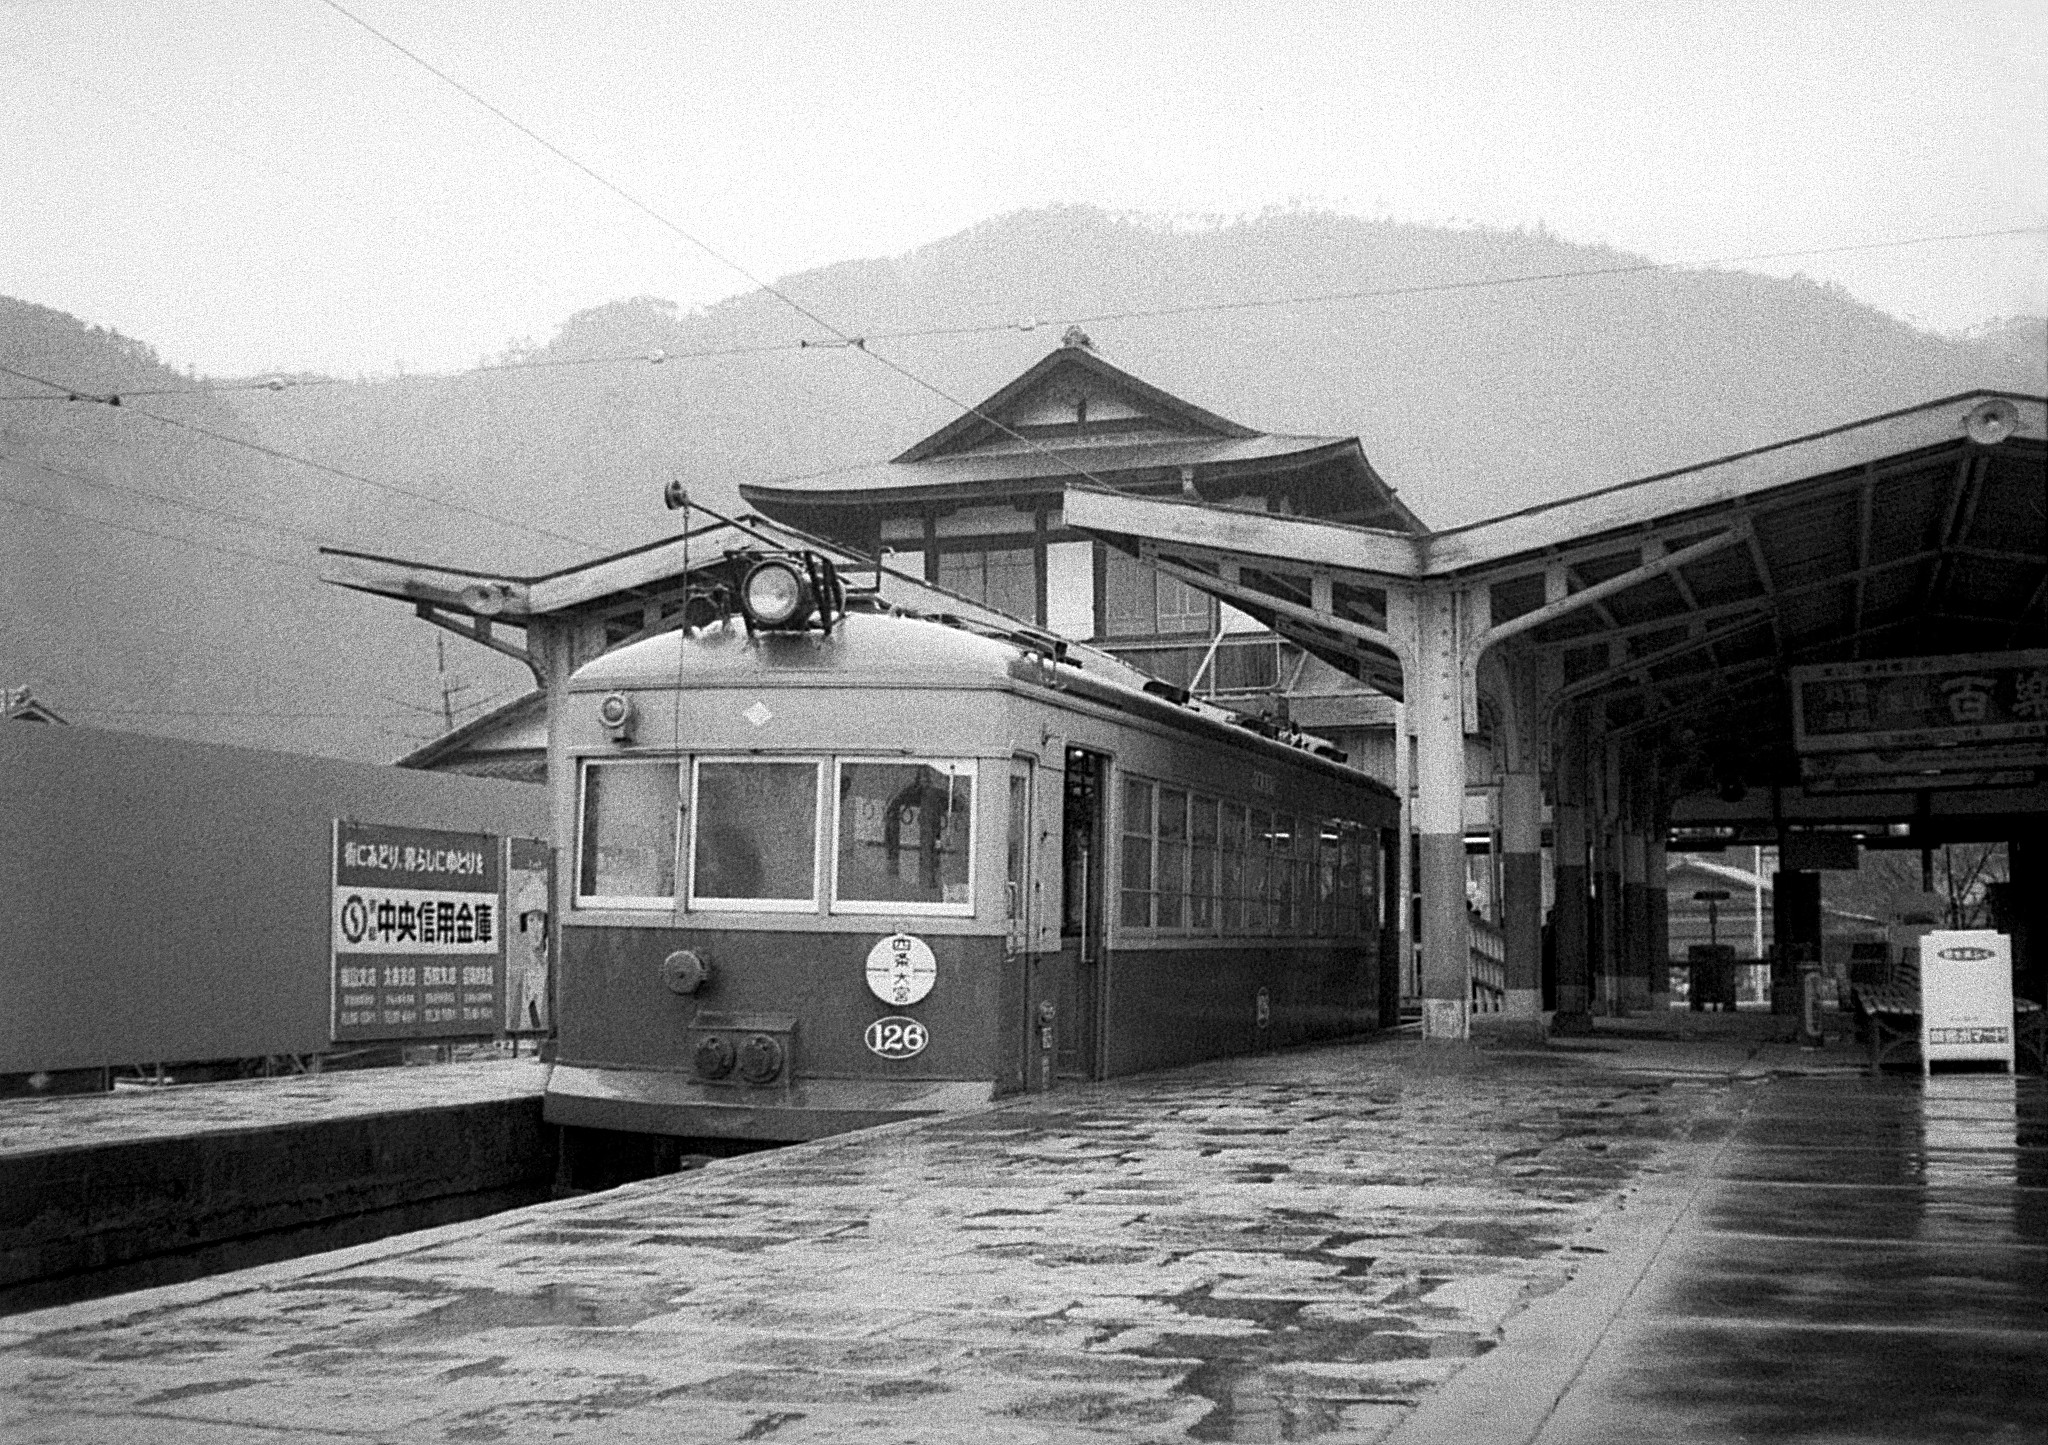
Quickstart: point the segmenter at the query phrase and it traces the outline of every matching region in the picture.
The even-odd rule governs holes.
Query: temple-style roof
[[[1127,491],[1167,491],[1221,504],[1256,502],[1260,510],[1365,523],[1399,531],[1419,531],[1420,524],[1373,469],[1356,438],[1263,433],[1189,403],[1105,361],[1075,328],[1061,345],[992,396],[886,463],[778,484],[742,484],[748,503],[794,523],[829,530],[832,519],[904,505],[1042,497],[1051,504],[1068,482],[1093,483]]]

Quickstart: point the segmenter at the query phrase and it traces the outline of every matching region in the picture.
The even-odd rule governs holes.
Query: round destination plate
[[[937,970],[933,951],[919,938],[906,934],[895,934],[879,940],[866,958],[866,976],[871,992],[885,1003],[899,1007],[917,1003],[930,993],[935,983]]]
[[[879,1018],[869,1024],[864,1035],[864,1041],[871,1051],[884,1058],[907,1059],[920,1053],[929,1041],[929,1034],[924,1025],[913,1019],[899,1016]]]

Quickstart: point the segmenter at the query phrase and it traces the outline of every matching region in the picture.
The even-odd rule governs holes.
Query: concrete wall
[[[546,838],[546,794],[540,787],[88,729],[0,722],[0,1074],[310,1052],[328,1047],[332,828],[334,818]]]

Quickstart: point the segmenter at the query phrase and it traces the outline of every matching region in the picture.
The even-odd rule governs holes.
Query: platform
[[[1489,1440],[1732,1439],[1750,1428],[1778,1440],[2039,1437],[2038,1405],[2006,1388],[2048,1367],[2037,1273],[2048,1242],[2040,1082],[1999,1077],[1869,1080],[1850,1041],[1813,1054],[1773,1040],[1784,1020],[1616,1020],[1562,1049],[1426,1049],[1399,1037],[1215,1063],[831,1139],[337,1253],[0,1321],[0,1437],[12,1442],[275,1439],[729,1441]],[[1867,1357],[1874,1339],[1919,1360],[1929,1408],[1904,1412]]]
[[[541,1125],[542,1067],[532,1061],[508,1060],[369,1070],[9,1101],[0,1106],[0,1310],[180,1279],[481,1215],[544,1197],[553,1172],[551,1144]]]

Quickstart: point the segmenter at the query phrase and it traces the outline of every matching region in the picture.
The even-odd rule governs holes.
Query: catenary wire
[[[164,709],[136,709],[65,704],[63,711],[100,716],[151,717],[285,719],[348,719],[361,721],[400,720],[403,714],[391,713],[363,713],[343,711],[198,710]]]
[[[1053,457],[1053,450],[1013,429],[898,362],[868,347],[863,337],[847,331],[689,231],[458,80],[348,10],[336,0],[320,0],[326,6],[444,82],[681,239],[839,339],[905,379],[1034,452]],[[1107,489],[1109,484],[1084,468],[1070,466],[1069,474]]]
[[[460,372],[357,378],[279,375],[207,383],[202,386],[122,389],[122,397],[196,396],[245,392],[273,392],[342,385],[389,385],[460,380],[478,376],[525,371],[724,358],[856,346],[876,341],[940,339],[1049,329],[1066,324],[1091,325],[1377,299],[1395,299],[1565,281],[1725,266],[1977,240],[2048,234],[2048,226],[2027,226],[1896,238],[1839,245],[1665,261],[1649,261],[1455,280],[1058,315],[1054,318],[882,330],[851,337],[837,332],[832,343],[807,339],[688,350],[646,349],[591,356],[484,363]],[[0,402],[62,402],[89,397],[42,394],[0,394]]]
[[[256,561],[304,573],[315,578],[320,576],[318,569],[301,562],[237,548],[226,547],[176,534],[158,531],[91,515],[71,509],[28,500],[11,494],[0,493],[0,503],[43,513],[53,516],[171,542],[194,548]]]
[[[1,461],[94,488],[137,496],[170,506],[197,512],[232,522],[239,526],[275,533],[320,545],[332,540],[326,535],[257,518],[231,509],[216,507],[127,484],[114,482],[77,471],[59,467],[16,453],[0,451]]]
[[[390,493],[485,520],[500,526],[565,542],[599,554],[605,549],[587,540],[533,524],[499,516],[476,507],[438,497],[324,463],[196,423],[123,403],[120,393],[96,394],[1,364],[0,372],[108,407],[128,411],[165,425]]]

